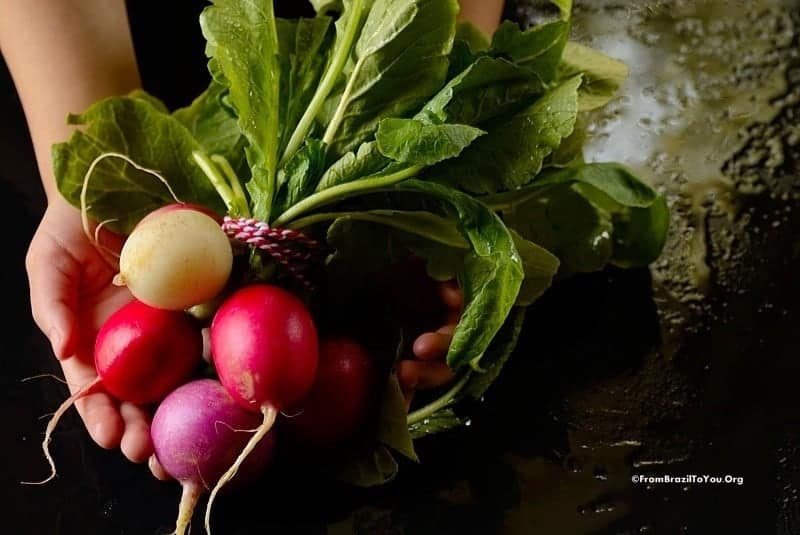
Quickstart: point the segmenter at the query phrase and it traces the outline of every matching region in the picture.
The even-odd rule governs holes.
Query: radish
[[[300,445],[319,450],[339,446],[354,435],[364,425],[374,406],[377,390],[377,368],[372,358],[358,342],[345,338],[331,338],[322,341],[320,345],[319,366],[315,380],[309,393],[298,406],[299,414],[286,420],[286,426],[292,438]]]
[[[214,485],[235,459],[247,442],[251,431],[259,425],[261,418],[256,414],[240,407],[219,382],[209,379],[202,379],[185,384],[167,396],[158,407],[151,425],[151,435],[156,457],[166,472],[180,483],[183,489],[174,534],[181,535],[185,533],[191,521],[193,510],[200,495],[210,490],[210,485]],[[274,453],[274,433],[269,433],[259,444],[243,465],[245,469],[232,483],[244,484],[260,476],[265,470]]]
[[[155,403],[189,378],[201,358],[203,342],[200,329],[185,312],[156,309],[138,301],[132,301],[119,309],[106,320],[96,338],[94,352],[95,365],[98,375],[96,379],[76,392],[61,405],[48,423],[42,446],[45,456],[51,468],[51,475],[40,483],[50,481],[56,474],[55,464],[49,452],[49,444],[52,433],[61,417],[75,401],[97,389],[102,388],[119,400],[139,404]]]
[[[262,424],[230,468],[219,480],[209,496],[205,518],[206,529],[210,534],[210,511],[217,492],[235,475],[242,462],[269,431],[279,411],[294,405],[306,395],[313,383],[318,365],[318,342],[316,328],[310,313],[300,300],[283,289],[269,285],[259,284],[245,287],[232,294],[218,309],[211,326],[211,354],[219,379],[234,399],[245,409],[262,413]]]
[[[154,307],[172,310],[180,310],[209,301],[217,295],[226,285],[232,269],[233,255],[229,240],[216,220],[205,211],[186,204],[172,204],[150,213],[135,227],[123,246],[120,257],[120,273],[115,277],[114,284],[125,285],[137,299]]]

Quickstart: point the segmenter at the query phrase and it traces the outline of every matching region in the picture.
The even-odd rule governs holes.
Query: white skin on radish
[[[230,275],[233,260],[231,247],[228,238],[214,219],[200,212],[189,209],[176,209],[155,215],[139,224],[124,243],[120,258],[120,273],[114,283],[126,285],[137,299],[153,307],[172,310],[181,310],[210,300],[222,290]]]

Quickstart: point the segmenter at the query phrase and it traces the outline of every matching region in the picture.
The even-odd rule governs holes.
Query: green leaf
[[[608,103],[616,94],[628,76],[628,69],[625,64],[598,51],[573,42],[568,42],[563,52],[561,62],[558,68],[558,79],[566,79],[581,73],[583,77],[583,82],[579,90],[578,102],[580,111],[587,111],[599,108]]]
[[[431,124],[454,123],[479,125],[496,117],[519,111],[532,103],[535,98],[543,93],[544,89],[540,80],[523,69],[504,59],[481,57],[448,83],[437,95],[433,97],[414,118]]]
[[[452,49],[449,58],[449,65],[447,79],[452,79],[463,71],[480,57],[485,56],[488,51],[490,44],[488,37],[479,29],[470,22],[459,22],[456,29],[456,33]]]
[[[525,319],[525,307],[515,307],[510,314],[487,350],[482,363],[484,368],[484,373],[472,373],[465,387],[463,393],[479,401],[488,389],[498,377],[516,347]]]
[[[562,20],[568,20],[571,18],[572,4],[572,0],[550,0],[550,2],[559,8],[561,15]]]
[[[309,0],[316,12],[320,15],[325,15],[331,13],[340,12],[343,8],[342,4],[342,0]]]
[[[308,139],[303,147],[291,157],[284,167],[278,173],[278,185],[279,191],[276,204],[277,211],[281,212],[306,197],[312,193],[323,171],[325,162],[325,148],[321,141],[313,139]]]
[[[477,140],[457,159],[444,162],[432,168],[427,175],[433,180],[477,194],[495,193],[499,191],[516,189],[528,183],[539,173],[546,157],[552,153],[573,130],[577,114],[577,89],[581,82],[579,75],[565,82],[539,99],[531,106],[507,120],[486,127],[489,133]]]
[[[611,214],[612,223],[614,228],[612,256],[610,262],[621,267],[644,267],[659,257],[666,240],[669,224],[669,211],[665,199],[659,196],[647,207],[633,207],[619,203],[601,190],[585,184],[577,184],[576,189],[599,209]]]
[[[438,411],[429,417],[414,423],[409,426],[410,433],[413,439],[417,439],[429,435],[449,430],[462,425],[464,421],[459,418],[451,408],[446,408]]]
[[[336,227],[346,221],[364,221],[396,229],[408,234],[412,234],[433,242],[453,248],[468,249],[469,245],[459,231],[457,225],[451,220],[432,213],[421,211],[408,211],[385,209],[377,209],[368,211],[352,212],[340,212],[314,215],[307,218],[315,222],[335,220],[331,228]],[[331,232],[329,228],[329,241],[331,237]]]
[[[612,261],[615,265],[626,268],[633,267],[644,267],[657,259],[660,255],[667,238],[669,227],[669,210],[665,199],[661,196],[650,207],[642,209],[631,209],[627,215],[621,214],[614,217],[614,251]]]
[[[157,171],[164,176],[180,200],[205,206],[220,214],[225,213],[224,205],[206,177],[192,161],[191,153],[201,148],[190,133],[178,120],[155,107],[138,92],[136,97],[113,97],[100,101],[81,114],[68,116],[68,123],[85,127],[75,131],[69,141],[54,145],[52,153],[54,171],[58,188],[66,200],[75,206],[80,206],[80,196],[86,174],[92,161],[102,153],[113,152],[124,154],[140,165]],[[87,200],[89,216],[98,221],[112,220],[108,227],[122,233],[129,233],[139,220],[152,210],[175,201],[166,187],[154,176],[140,171],[121,160],[107,157],[97,165],[88,185]]]
[[[545,249],[534,243],[525,239],[512,229],[509,229],[517,251],[521,259],[525,276],[516,302],[516,306],[528,306],[538,299],[552,284],[553,279],[559,268],[559,259]]]
[[[534,186],[543,187],[554,184],[561,184],[577,182],[589,185],[599,190],[621,205],[631,207],[649,207],[658,197],[658,193],[650,186],[637,177],[625,166],[615,163],[592,163],[573,168],[549,169],[541,174],[534,182]]]
[[[199,143],[204,151],[209,154],[216,154],[225,157],[236,171],[244,175],[249,174],[249,170],[243,170],[245,161],[244,152],[246,141],[242,135],[235,116],[223,106],[221,100],[227,92],[227,88],[212,80],[208,88],[188,106],[174,111],[173,116],[185,126]]]
[[[482,355],[501,326],[516,300],[524,275],[521,262],[514,246],[512,237],[503,222],[483,204],[467,195],[442,185],[416,180],[408,180],[395,186],[394,190],[417,192],[438,199],[451,217],[458,222],[461,232],[470,244],[471,250],[465,257],[464,264],[459,274],[459,280],[464,296],[465,303],[461,318],[455,330],[447,357],[447,364],[454,369],[458,369],[468,364],[474,369],[479,369]]]
[[[248,186],[251,197],[254,218],[269,220],[275,193],[279,136],[280,108],[280,76],[279,49],[276,23],[271,0],[215,0],[203,12],[200,19],[202,31],[207,40],[206,53],[213,61],[215,68],[223,74],[229,89],[230,102],[237,112],[239,128],[250,143],[245,152],[253,174]]]
[[[448,159],[456,157],[477,138],[486,133],[481,130],[467,125],[451,124],[431,125],[412,119],[401,119],[389,118],[381,121],[375,137],[380,151],[384,156],[403,163],[411,164],[430,165]]]
[[[169,111],[166,105],[158,98],[150,94],[143,90],[139,89],[135,89],[127,95],[130,98],[140,99],[145,101],[158,111],[168,114]]]
[[[467,43],[470,49],[473,53],[489,51],[490,43],[489,38],[479,29],[474,24],[465,21],[457,23],[455,39]]]
[[[514,22],[505,21],[494,34],[489,55],[510,58],[516,65],[524,67],[537,74],[543,82],[550,83],[556,78],[557,70],[569,35],[569,23],[562,21],[558,21],[533,27],[524,31]]]
[[[586,114],[579,113],[577,117],[575,126],[573,132],[566,138],[562,142],[559,146],[550,156],[545,163],[545,167],[579,167],[585,164],[583,148],[587,138],[587,122]]]
[[[354,149],[373,135],[381,119],[388,117],[402,117],[419,108],[444,83],[448,68],[448,59],[455,32],[455,19],[458,8],[456,0],[375,0],[355,45],[351,65],[344,69],[347,83],[338,101],[323,139],[329,146],[333,159]]]
[[[277,27],[280,50],[281,71],[281,137],[280,152],[282,153],[299,122],[313,98],[330,56],[333,39],[331,19],[327,17],[318,17],[311,19],[307,18],[293,19],[277,19]]]
[[[376,141],[372,141],[360,145],[357,152],[348,152],[330,166],[321,178],[315,190],[318,192],[331,187],[374,175],[384,169],[392,161],[381,154]]]
[[[383,445],[387,446],[413,461],[420,462],[414,448],[413,441],[408,429],[405,399],[402,392],[396,374],[390,374],[384,392],[380,412],[377,438]]]
[[[379,443],[367,450],[354,452],[349,459],[345,459],[333,467],[329,467],[326,471],[339,480],[360,487],[371,487],[385,484],[393,480],[398,471],[398,465],[388,448]]]
[[[541,191],[539,195],[517,204],[510,210],[504,212],[504,218],[507,224],[525,238],[543,247],[557,256],[561,263],[561,273],[566,274],[597,271],[603,268],[610,260],[613,248],[612,237],[614,230],[610,215],[594,205],[570,185],[559,185]]]

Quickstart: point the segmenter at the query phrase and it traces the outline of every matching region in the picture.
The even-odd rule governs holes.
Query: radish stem
[[[348,21],[343,33],[341,43],[323,77],[318,86],[316,91],[293,133],[282,156],[280,164],[284,165],[288,160],[301,146],[312,124],[337,82],[350,54],[361,25],[364,5],[364,0],[355,0],[349,8]]]
[[[309,211],[338,201],[342,199],[388,187],[417,175],[425,167],[421,165],[414,165],[388,175],[362,179],[342,184],[325,189],[309,196],[288,209],[274,221],[273,226],[279,227],[285,226],[299,216]]]
[[[457,394],[463,389],[472,374],[468,371],[454,386],[443,395],[432,402],[409,414],[407,418],[408,425],[418,423],[429,417],[439,410],[448,406],[454,401]]]
[[[210,520],[212,506],[218,492],[225,485],[234,477],[242,464],[263,438],[269,433],[275,422],[278,413],[277,409],[269,405],[265,405],[262,409],[263,421],[261,425],[249,441],[232,466],[224,473],[210,493],[206,508],[204,521],[207,534],[211,535]]]
[[[49,450],[49,444],[51,440],[51,436],[63,414],[80,398],[89,393],[90,390],[100,383],[100,377],[98,377],[77,391],[60,405],[48,423],[42,445],[43,453],[51,468],[51,473],[46,479],[36,482],[21,481],[21,484],[30,485],[42,485],[52,480],[57,474],[55,464]]]
[[[212,155],[211,160],[220,168],[230,184],[232,192],[236,200],[240,215],[243,217],[249,217],[251,216],[246,195],[239,179],[234,170],[226,158],[220,155]]]
[[[228,211],[235,215],[239,215],[238,204],[231,188],[227,180],[208,156],[202,152],[194,151],[192,156],[198,166],[206,176],[225,204]]]
[[[175,531],[170,535],[185,535],[186,532],[191,522],[194,510],[198,500],[202,492],[202,488],[198,485],[193,483],[184,483],[179,508],[179,513],[177,518]]]

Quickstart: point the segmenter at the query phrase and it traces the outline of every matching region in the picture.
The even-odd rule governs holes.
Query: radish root
[[[110,157],[121,159],[128,163],[138,170],[149,174],[157,178],[167,189],[174,200],[179,203],[181,202],[167,180],[157,171],[143,167],[124,154],[113,152],[107,152],[99,155],[92,161],[84,177],[80,195],[80,207],[82,227],[88,239],[106,261],[112,266],[116,266],[116,253],[105,247],[100,244],[98,238],[100,227],[115,220],[106,220],[99,225],[94,234],[91,231],[88,215],[88,211],[90,207],[87,203],[87,198],[89,181],[97,166],[103,160]]]
[[[210,519],[212,506],[217,494],[221,488],[225,486],[236,474],[241,465],[260,442],[268,433],[274,425],[278,412],[273,406],[266,406],[262,408],[263,420],[262,424],[251,438],[232,466],[224,473],[210,493],[206,507],[204,521],[207,534],[211,535]]]
[[[35,379],[48,378],[53,379],[63,384],[68,385],[67,381],[53,374],[41,374],[28,377],[24,378],[19,382],[27,382]]]
[[[258,431],[261,426],[255,428],[249,429],[241,429],[235,428],[225,422],[217,419],[214,423],[214,428],[216,433],[219,434],[219,425],[226,427],[233,432],[237,432],[254,433]]]
[[[179,512],[175,530],[169,535],[185,535],[190,525],[195,507],[202,492],[201,486],[194,484],[184,484],[181,498],[179,506]]]
[[[79,399],[90,392],[93,388],[101,382],[98,376],[96,379],[81,388],[63,402],[55,412],[47,425],[42,445],[43,454],[49,464],[51,471],[50,475],[46,479],[36,482],[21,481],[21,484],[28,485],[42,485],[50,481],[56,477],[57,473],[54,461],[49,450],[49,444],[51,440],[51,436],[63,414]]]

